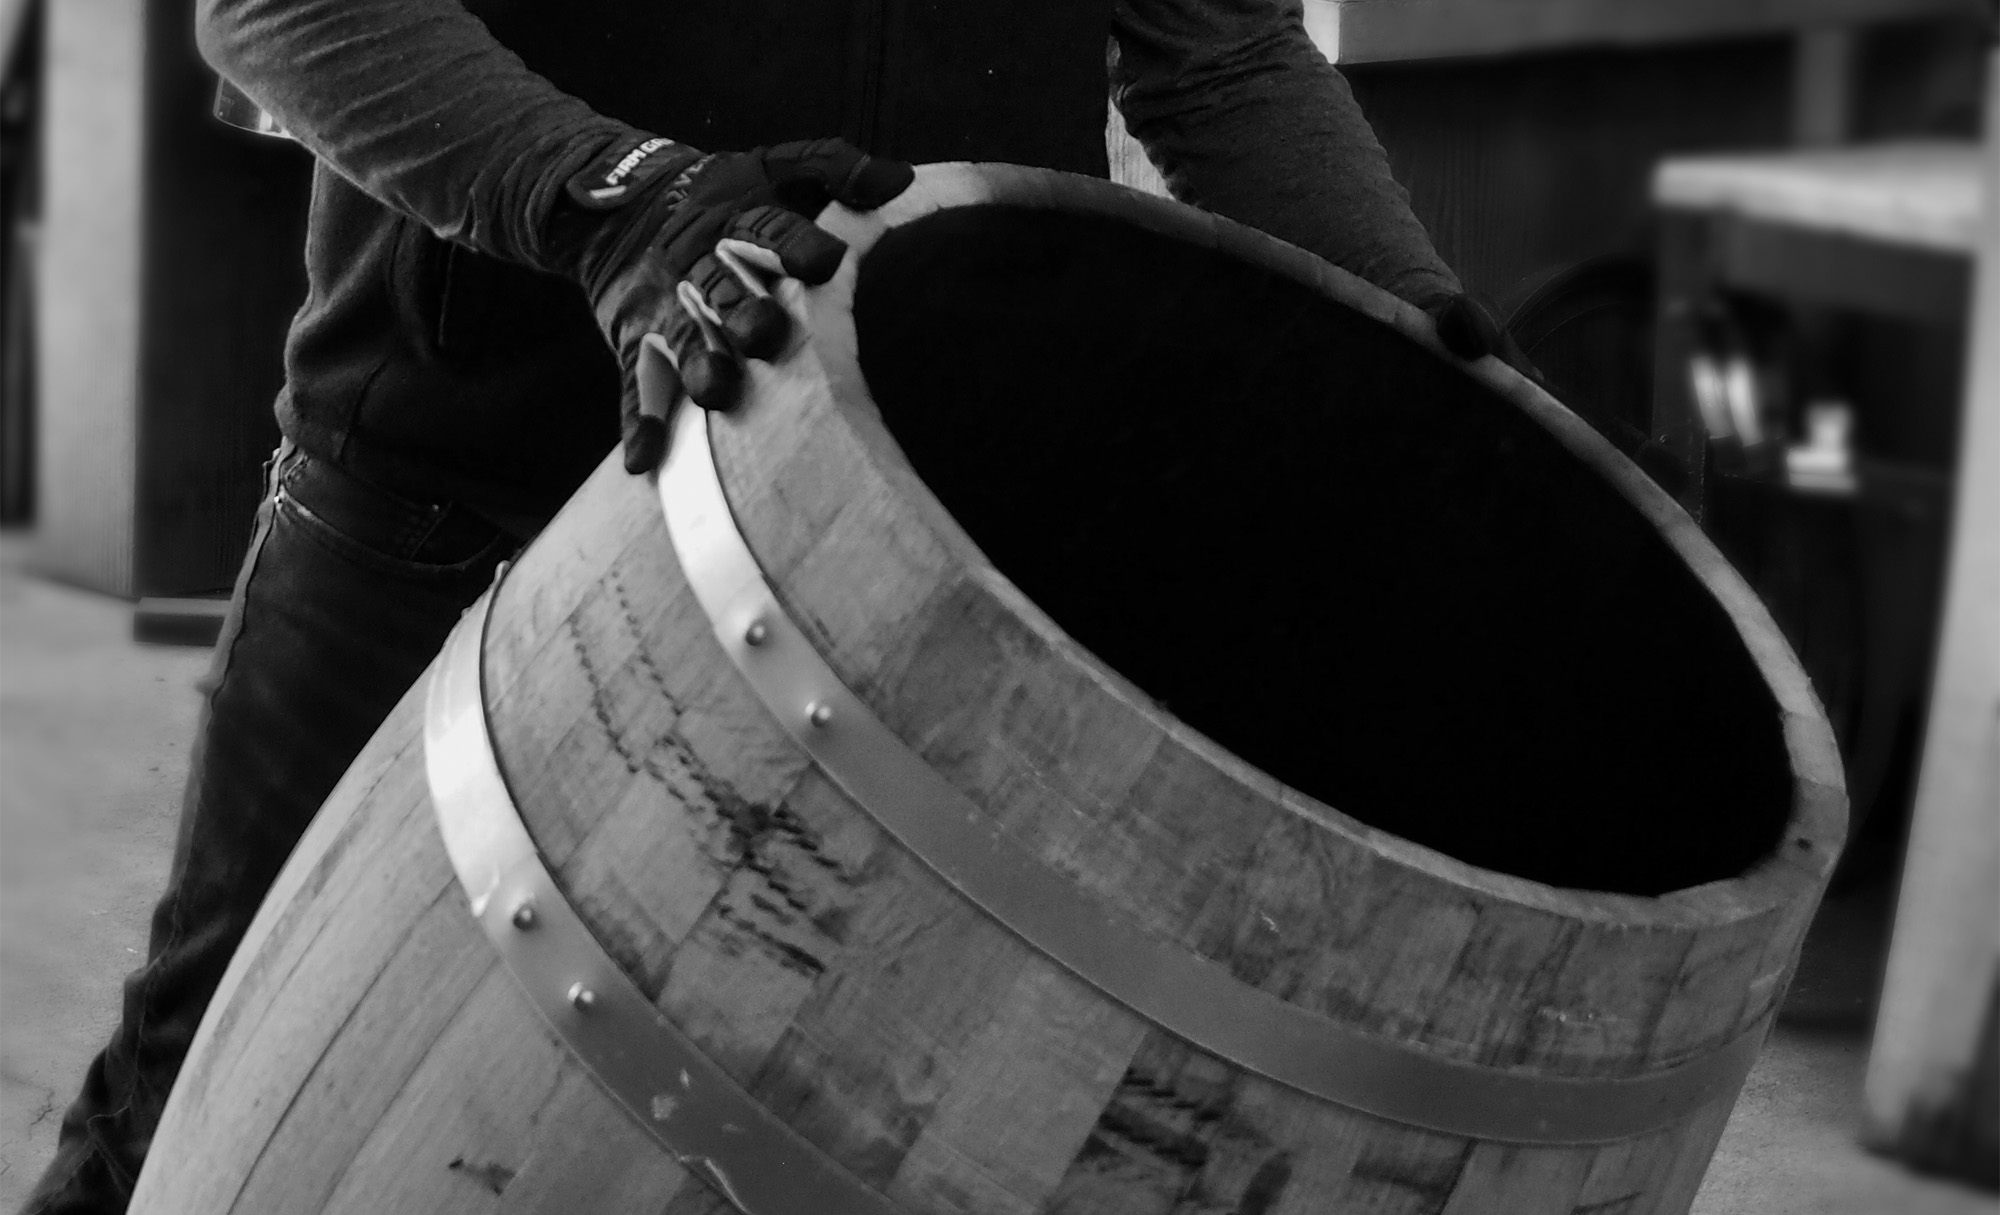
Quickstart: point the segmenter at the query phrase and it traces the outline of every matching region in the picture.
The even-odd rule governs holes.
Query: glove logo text
[[[628,187],[627,178],[651,155],[673,145],[673,141],[662,137],[653,137],[638,145],[625,154],[605,175],[602,185],[589,190],[590,199],[601,202],[613,200],[623,194]]]

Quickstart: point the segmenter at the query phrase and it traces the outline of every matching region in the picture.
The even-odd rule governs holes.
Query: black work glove
[[[1687,484],[1687,472],[1680,460],[1649,434],[1589,402],[1561,397],[1528,357],[1510,333],[1500,324],[1491,307],[1477,297],[1460,292],[1435,297],[1423,306],[1433,318],[1439,340],[1454,356],[1470,362],[1494,354],[1579,416],[1669,493],[1677,497]]]
[[[637,474],[655,469],[665,451],[665,419],[642,414],[637,382],[641,351],[649,335],[659,334],[674,362],[652,361],[647,374],[674,380],[649,384],[648,398],[665,404],[677,398],[682,388],[703,408],[728,410],[740,396],[743,358],[767,358],[785,347],[790,317],[767,291],[766,279],[786,275],[815,286],[830,279],[847,247],[812,221],[830,201],[869,210],[899,195],[914,178],[910,164],[873,157],[838,139],[791,143],[739,153],[707,154],[662,138],[621,140],[568,183],[568,223],[585,226],[576,271],[622,370],[621,416],[626,470]]]

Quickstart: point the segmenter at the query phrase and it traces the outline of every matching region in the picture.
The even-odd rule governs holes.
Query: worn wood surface
[[[652,490],[605,464],[499,588],[485,658],[489,720],[510,787],[553,872],[606,949],[706,1052],[817,1147],[911,1212],[1606,1212],[1684,1212],[1734,1099],[1730,1092],[1662,1131],[1599,1147],[1518,1147],[1403,1127],[1323,1102],[1199,1052],[1108,1000],[968,904],[811,766],[734,671],[684,581]],[[1841,775],[1811,690],[1761,608],[1680,511],[1574,418],[1496,364],[1474,373],[1619,486],[1734,618],[1783,715],[1796,785],[1791,823],[1779,852],[1744,875],[1655,898],[1559,890],[1468,865],[1357,823],[1235,759],[1094,661],[990,567],[912,473],[869,405],[854,360],[853,261],[827,289],[785,297],[810,318],[809,340],[772,366],[753,365],[751,404],[710,426],[738,524],[790,610],[857,694],[1016,843],[1143,928],[1230,968],[1241,982],[1360,1030],[1482,1066],[1564,1076],[1637,1076],[1708,1052],[1774,1009],[1842,832]],[[721,1201],[629,1128],[514,991],[459,901],[428,814],[414,694],[377,737],[300,847],[233,966],[172,1102],[134,1211],[721,1211]],[[1292,275],[1428,344],[1428,325],[1411,309],[1270,239],[1108,186],[1007,168],[946,166],[876,216],[825,219],[858,248],[935,208],[991,200],[1115,215]]]

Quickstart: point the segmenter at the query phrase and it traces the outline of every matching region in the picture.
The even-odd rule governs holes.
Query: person
[[[901,191],[916,160],[1000,160],[1105,175],[1105,86],[1177,196],[1310,249],[1431,311],[1454,352],[1476,358],[1495,348],[1495,328],[1436,254],[1343,79],[1306,38],[1298,0],[992,0],[976,5],[850,0],[763,0],[754,6],[600,0],[201,0],[197,31],[204,56],[318,158],[305,253],[309,290],[289,334],[278,414],[283,436],[208,679],[167,889],[153,916],[147,961],[125,983],[121,1021],[64,1117],[56,1155],[25,1206],[30,1215],[124,1210],[178,1068],[234,948],[287,855],[350,761],[437,651],[457,617],[617,442],[635,474],[658,462],[663,426],[638,408],[632,375],[647,335],[663,334],[692,398],[726,408],[741,359],[775,350],[785,322],[748,287],[760,272],[825,280],[843,249],[808,219],[829,199],[871,208]]]

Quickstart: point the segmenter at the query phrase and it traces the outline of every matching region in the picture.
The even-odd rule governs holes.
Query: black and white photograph
[[[2000,0],[0,0],[0,1215],[2000,1215]]]

